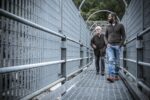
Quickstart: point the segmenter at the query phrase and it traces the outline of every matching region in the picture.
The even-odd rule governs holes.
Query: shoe
[[[104,76],[104,72],[101,72],[101,75]]]
[[[113,79],[117,81],[121,79],[119,78],[121,77],[117,76]]]
[[[112,83],[114,82],[113,78],[108,77],[107,80],[108,81]]]
[[[100,74],[98,73],[100,72],[96,72],[96,75]]]

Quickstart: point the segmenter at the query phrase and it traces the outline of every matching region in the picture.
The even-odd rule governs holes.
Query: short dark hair
[[[110,13],[112,17],[114,17],[116,21],[118,21],[117,16],[117,14],[113,12]]]
[[[117,17],[116,13],[112,12],[113,13],[109,13],[113,16],[111,17],[115,17],[116,20],[117,18]]]

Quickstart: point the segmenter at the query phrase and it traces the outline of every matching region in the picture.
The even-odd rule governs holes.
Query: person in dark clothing
[[[96,73],[97,74],[99,74],[99,70],[101,69],[101,75],[104,75],[105,67],[104,61],[105,51],[106,47],[104,39],[104,34],[101,33],[102,29],[100,26],[98,26],[95,28],[96,34],[92,37],[91,42],[91,46],[94,50],[95,59]],[[100,69],[99,62],[101,59],[101,67]]]
[[[105,41],[107,45],[107,49],[108,61],[108,71],[109,75],[107,79],[108,81],[113,82],[114,80],[118,80],[119,78],[118,74],[120,63],[119,65],[120,57],[120,50],[124,43],[125,39],[125,30],[123,24],[119,23],[117,20],[116,14],[114,13],[110,13],[108,16],[108,20],[110,24],[110,25],[107,26],[105,36]]]

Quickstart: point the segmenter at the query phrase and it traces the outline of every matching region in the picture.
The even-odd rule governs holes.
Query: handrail
[[[136,60],[124,58],[125,59],[121,59],[124,60],[129,61],[135,63],[139,63],[137,64],[141,65],[145,66],[150,67],[150,63],[139,61],[137,62]]]
[[[23,70],[28,69],[35,68],[43,66],[52,65],[62,63],[66,62],[64,61],[66,60],[61,60],[57,61],[45,62],[41,63],[29,64],[25,65],[13,66],[0,68],[0,74],[12,72]],[[83,59],[92,58],[90,57],[86,57],[82,58],[79,58],[69,59],[65,61],[68,62],[75,61]]]
[[[136,77],[135,77],[127,70],[122,67],[120,67],[120,68],[129,74],[137,83],[139,85],[148,93],[149,93],[148,95],[150,95],[150,90],[150,88],[141,81],[138,81]],[[137,62],[136,60],[128,59],[125,58],[124,60],[136,63],[140,65],[141,65],[145,66],[150,67],[150,63],[148,63],[140,61]]]
[[[129,74],[127,75],[129,75],[136,81],[137,81],[136,77],[132,75],[129,71],[122,67],[118,67],[120,68],[127,73]]]
[[[128,40],[127,40],[126,44],[130,43],[131,42],[137,38],[138,37],[143,36],[146,32],[150,31],[150,27],[147,28],[141,32],[136,34],[138,35],[136,37],[136,35],[132,38]]]
[[[136,39],[136,36],[134,36],[134,37],[126,41],[128,42],[124,43],[127,44],[131,42]]]
[[[67,37],[66,38],[66,39],[72,41],[73,42],[81,45],[82,43],[78,41],[71,39],[73,38]]]
[[[80,60],[83,58],[74,58],[76,59],[71,59],[65,60],[68,62]]]
[[[63,38],[65,38],[65,36],[56,32],[53,31],[49,29],[39,25],[30,21],[18,16],[11,13],[2,9],[0,9],[0,13],[2,16],[6,16],[7,17],[15,20],[24,24],[35,28],[41,30],[45,32],[47,32],[56,36]]]
[[[61,78],[57,80],[45,87],[30,94],[21,99],[22,100],[26,100],[30,99],[35,96],[48,89],[54,86],[59,83],[63,82],[65,79],[63,76],[62,78]],[[72,74],[67,75],[67,79],[68,78],[73,75],[80,71],[84,68],[91,64],[91,62],[89,63],[78,70],[71,73]]]
[[[136,60],[124,58],[124,60],[136,63],[137,61]]]
[[[143,62],[139,61],[138,64],[141,65],[145,66],[150,67],[150,63]]]
[[[75,61],[83,59],[92,58],[90,57],[82,57],[84,58],[80,58],[68,59],[65,61],[68,62]]]
[[[138,81],[137,84],[143,88],[146,92],[146,94],[150,96],[150,88],[145,84],[141,81]]]
[[[150,31],[150,27],[147,28],[138,34],[138,36],[143,36],[146,32]]]
[[[0,74],[12,72],[23,70],[28,69],[39,67],[44,66],[50,65],[57,64],[65,62],[65,60],[58,60],[60,61],[55,61],[40,63],[32,64],[22,65],[16,66],[6,67],[0,68]]]
[[[86,67],[90,65],[92,63],[90,62],[81,68],[73,72],[68,75],[67,74],[67,78],[68,78],[73,75],[84,69]]]
[[[66,39],[76,43],[82,45],[88,48],[90,47],[87,47],[88,46],[82,44],[82,43],[71,38],[57,32],[51,30],[47,28],[37,24],[28,20],[16,15],[9,12],[0,8],[0,13],[1,15],[12,19],[15,20],[24,24],[32,27],[40,30],[51,34],[57,36],[61,38],[66,38]]]

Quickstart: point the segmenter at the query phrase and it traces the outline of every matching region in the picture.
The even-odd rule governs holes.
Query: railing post
[[[66,44],[66,40],[67,40],[65,35],[65,38],[61,38],[61,60],[65,60],[65,62],[61,64],[61,75],[60,73],[61,77],[64,77],[66,81],[67,74],[66,73],[66,57],[67,53]],[[60,8],[61,14],[60,18],[61,16],[61,20],[60,23],[61,21],[60,25],[61,29],[59,31],[62,35],[63,33],[63,8],[64,0],[60,0]],[[63,81],[62,83],[64,83]]]
[[[87,48],[87,51],[86,51],[88,59],[87,57],[87,65],[89,62],[89,48]]]
[[[142,37],[138,37],[137,35],[136,45],[137,53],[137,62],[136,60],[137,64],[137,78],[141,80],[142,80],[143,76],[143,66],[139,65],[138,63],[139,61],[143,61],[143,46]]]
[[[82,58],[80,61],[80,67],[79,65],[80,68],[83,67],[83,59],[84,61],[83,56],[83,52],[84,54],[83,49],[83,44],[80,44],[80,58]]]
[[[139,61],[143,61],[143,41],[142,43],[143,37],[142,36],[138,36],[138,33],[137,35],[136,42],[137,56],[137,79],[142,80],[143,80],[143,66],[138,64]],[[140,1],[141,7],[142,12],[141,10],[142,14],[142,32],[144,29],[144,22],[143,24],[144,20],[144,7],[143,9],[144,5],[143,0]]]
[[[90,61],[93,62],[93,59],[94,55],[92,50],[90,48],[90,57],[91,55]]]
[[[124,46],[123,49],[123,61],[122,59],[123,63],[123,68],[125,68],[127,70],[128,69],[126,65],[126,60],[124,60],[126,57],[126,46]],[[125,74],[125,71],[124,72]]]
[[[67,74],[66,76],[66,57],[67,53],[66,44],[66,38],[62,38],[61,42],[62,40],[61,49],[61,60],[65,60],[65,62],[61,64],[61,76],[65,78],[66,78]]]

